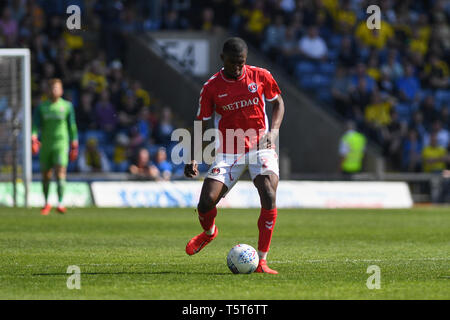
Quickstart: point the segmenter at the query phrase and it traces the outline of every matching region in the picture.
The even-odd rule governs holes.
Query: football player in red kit
[[[261,210],[258,222],[259,236],[258,243],[259,265],[255,272],[275,274],[279,273],[267,267],[267,257],[277,216],[276,195],[279,178],[278,158],[275,149],[275,144],[284,113],[284,104],[279,87],[269,71],[262,68],[246,65],[248,49],[245,41],[239,38],[230,38],[224,44],[221,56],[223,68],[205,83],[201,91],[197,120],[202,120],[204,129],[207,121],[213,118],[219,137],[215,161],[211,166],[204,181],[197,209],[200,223],[204,231],[190,240],[186,247],[186,253],[190,255],[196,254],[218,235],[218,229],[215,224],[218,203],[234,185],[247,168],[260,196]],[[185,168],[185,175],[192,178],[198,175],[198,163],[193,159]],[[271,102],[273,107],[272,122],[270,128],[266,110],[266,101]]]

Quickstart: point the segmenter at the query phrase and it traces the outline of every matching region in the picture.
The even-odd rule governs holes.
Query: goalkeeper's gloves
[[[69,160],[72,162],[76,161],[76,160],[78,156],[78,141],[72,141],[71,143],[69,156]]]
[[[32,153],[33,155],[37,155],[39,152],[40,147],[41,143],[40,142],[36,136],[32,136]]]

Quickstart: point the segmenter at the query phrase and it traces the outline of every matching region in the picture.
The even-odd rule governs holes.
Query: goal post
[[[23,188],[23,198],[21,202],[25,207],[29,207],[30,188],[32,177],[31,133],[31,120],[32,116],[31,99],[31,62],[29,49],[0,49],[0,128],[0,166],[3,169],[0,173],[0,181],[3,183],[12,183],[12,205],[15,206],[19,203],[17,199],[18,193],[18,181],[22,180]],[[5,204],[0,203],[0,206]]]

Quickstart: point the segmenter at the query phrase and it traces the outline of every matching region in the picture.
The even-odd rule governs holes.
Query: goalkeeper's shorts
[[[57,166],[67,167],[68,163],[68,151],[69,151],[68,147],[59,147],[45,148],[41,148],[39,157],[40,161],[40,165],[41,171],[47,171]]]

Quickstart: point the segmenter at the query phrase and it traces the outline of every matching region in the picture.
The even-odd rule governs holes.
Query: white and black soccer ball
[[[257,252],[252,246],[245,244],[238,244],[232,248],[229,252],[227,256],[227,264],[230,270],[235,274],[249,274],[255,271],[258,265],[259,261],[259,257]]]

